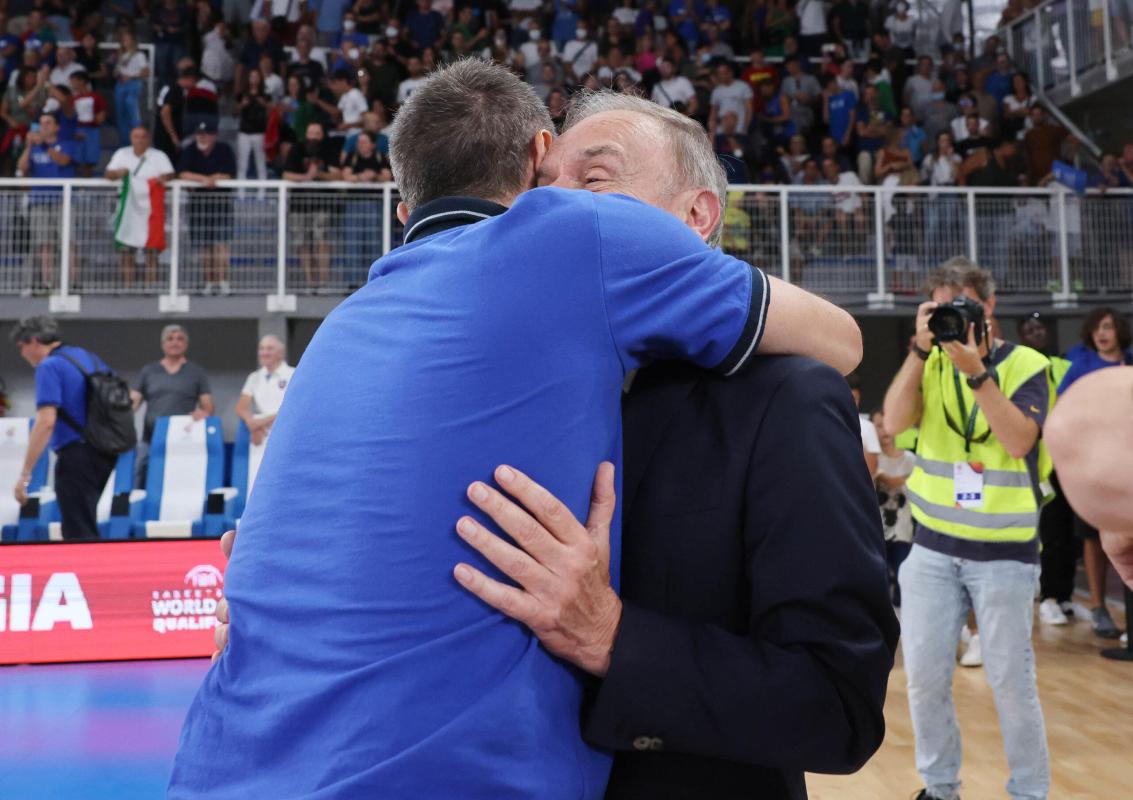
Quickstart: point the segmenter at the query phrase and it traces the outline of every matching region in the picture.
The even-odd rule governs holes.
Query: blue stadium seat
[[[242,419],[238,426],[232,456],[231,484],[237,491],[233,506],[233,517],[225,522],[228,528],[234,528],[242,516],[253,484],[262,460],[266,441],[258,445],[252,444],[250,432]]]
[[[39,530],[51,516],[55,504],[53,491],[46,486],[48,474],[48,456],[46,451],[34,467],[28,489],[30,501],[21,507],[11,494],[11,490],[0,492],[0,538],[4,541],[27,541],[39,538]],[[20,476],[28,445],[30,429],[34,423],[33,419],[22,417],[0,418],[0,485],[14,487]]]
[[[126,539],[131,537],[133,524],[142,521],[144,491],[133,489],[136,458],[136,450],[131,450],[119,456],[115,468],[108,480],[97,506],[97,522],[100,536],[105,539]],[[45,532],[38,531],[38,538],[46,538],[52,541],[62,541],[61,523],[57,503],[51,510],[51,517]]]
[[[214,416],[195,422],[188,416],[161,417],[156,421],[148,461],[142,519],[132,525],[134,536],[146,538],[179,538],[193,536],[217,536],[223,532],[226,518],[231,518],[237,489],[223,486],[224,462],[224,446],[220,419]]]

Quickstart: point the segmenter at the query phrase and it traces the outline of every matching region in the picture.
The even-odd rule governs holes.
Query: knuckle
[[[509,560],[506,571],[511,577],[519,579],[528,572],[526,559],[516,556]]]
[[[561,503],[554,499],[549,499],[543,502],[543,512],[546,517],[551,520],[556,520],[562,517],[563,513],[563,509]]]

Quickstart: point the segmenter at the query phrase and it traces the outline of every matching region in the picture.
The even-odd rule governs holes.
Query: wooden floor
[[[1039,624],[1036,614],[1036,650],[1040,698],[1044,711],[1051,757],[1052,781],[1051,800],[1101,800],[1133,798],[1133,662],[1117,662],[1101,658],[1098,651],[1118,644],[1095,638],[1084,620],[1059,628]],[[907,800],[923,786],[914,762],[914,744],[907,704],[904,668],[899,660],[890,678],[886,709],[887,737],[879,751],[860,773],[850,776],[807,775],[810,800]],[[982,668],[957,668],[954,691],[963,739],[962,795],[965,800],[982,800],[1007,797],[1005,788],[1008,772],[992,696]],[[1120,615],[1113,613],[1119,626],[1123,626]]]

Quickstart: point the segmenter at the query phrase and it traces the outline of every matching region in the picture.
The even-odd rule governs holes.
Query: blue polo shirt
[[[72,178],[76,176],[76,166],[79,155],[78,145],[73,141],[57,137],[56,141],[50,144],[39,144],[31,146],[29,158],[30,177],[59,179],[64,178]],[[34,186],[30,191],[29,202],[33,204],[48,202],[57,202],[62,199],[62,187],[52,187]],[[51,156],[51,151],[61,151],[72,159],[65,165],[58,164]]]
[[[225,586],[232,613],[229,647],[207,675],[185,721],[169,798],[493,798],[601,798],[611,757],[582,743],[579,724],[582,683],[579,672],[548,654],[528,630],[481,603],[455,583],[451,569],[462,560],[500,577],[453,529],[461,514],[479,514],[465,498],[466,487],[506,462],[528,472],[585,520],[594,470],[603,458],[621,467],[620,390],[628,370],[658,359],[681,359],[732,373],[756,350],[769,298],[765,275],[705,244],[672,215],[624,197],[542,187],[522,194],[509,210],[481,201],[451,198],[422,206],[406,224],[406,243],[372,265],[369,282],[326,317],[292,378],[245,513]],[[619,575],[620,530],[615,519],[610,573]]]
[[[56,349],[37,366],[35,373],[36,403],[37,408],[52,407],[69,416],[80,430],[86,423],[87,392],[86,379],[75,365],[70,362],[63,354],[70,356],[90,372],[106,368],[98,357],[79,347],[63,345]],[[53,429],[49,447],[56,452],[81,438],[80,431],[60,418]]]
[[[857,97],[850,89],[830,96],[828,101],[829,107],[829,133],[840,147],[846,133],[850,126],[850,115],[857,103]]]

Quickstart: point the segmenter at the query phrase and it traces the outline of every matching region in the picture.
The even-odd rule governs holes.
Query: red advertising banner
[[[182,540],[0,545],[0,664],[12,664],[205,656],[211,653],[216,604],[223,594],[224,561],[216,540]]]

